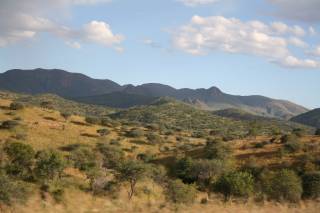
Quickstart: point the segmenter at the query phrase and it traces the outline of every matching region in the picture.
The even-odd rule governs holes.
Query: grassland
[[[156,103],[151,106],[136,108],[114,114],[115,110],[96,107],[93,113],[88,113],[90,106],[67,101],[61,102],[60,98],[49,96],[33,98],[3,93],[0,99],[0,122],[11,120],[17,121],[19,125],[11,129],[0,129],[0,143],[2,147],[5,143],[19,142],[30,145],[37,151],[47,149],[60,150],[67,159],[70,155],[69,148],[75,145],[94,149],[98,143],[112,144],[122,150],[128,159],[136,159],[140,153],[151,155],[153,163],[167,167],[174,163],[176,158],[180,156],[188,156],[194,159],[203,158],[208,137],[219,138],[232,134],[237,136],[226,141],[232,150],[233,159],[237,168],[253,162],[261,167],[272,169],[283,167],[287,168],[296,167],[306,155],[320,156],[320,137],[307,134],[310,129],[306,128],[307,133],[299,138],[304,148],[292,153],[282,154],[285,145],[281,142],[281,135],[271,135],[269,130],[274,129],[275,126],[284,132],[291,131],[298,126],[285,125],[272,121],[274,123],[263,123],[264,127],[258,134],[248,135],[248,129],[253,123],[234,120],[213,115],[207,112],[195,110],[188,106],[175,102]],[[44,200],[38,185],[30,182],[29,187],[32,192],[28,200],[23,204],[15,203],[10,206],[2,205],[0,211],[7,212],[164,212],[305,212],[318,212],[320,204],[312,199],[292,204],[284,202],[262,201],[257,202],[252,198],[248,200],[232,199],[225,203],[219,194],[213,195],[207,203],[201,205],[201,200],[207,196],[204,192],[198,192],[194,203],[187,205],[168,202],[161,187],[152,180],[148,179],[138,183],[136,195],[129,201],[127,194],[127,184],[122,185],[118,190],[118,195],[115,199],[112,193],[102,196],[95,196],[89,190],[89,180],[84,172],[69,165],[64,169],[63,186],[65,190],[62,202],[57,202],[48,194]],[[107,116],[112,118],[110,123],[104,125],[87,123],[85,114],[103,117]],[[10,104],[17,100],[29,104],[21,110],[10,110]],[[41,107],[41,103],[49,98],[54,104],[51,108]],[[60,114],[66,109],[78,112],[66,118]],[[109,134],[101,136],[96,130],[108,129]],[[134,130],[137,135],[130,135]],[[194,135],[201,130],[201,134]]]

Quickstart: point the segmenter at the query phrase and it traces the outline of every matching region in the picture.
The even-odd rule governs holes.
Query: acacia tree
[[[148,168],[147,165],[141,162],[137,161],[125,161],[118,167],[116,176],[119,181],[122,182],[128,182],[130,186],[128,193],[129,200],[131,200],[134,194],[135,194],[136,186],[137,182],[145,178],[147,175]]]

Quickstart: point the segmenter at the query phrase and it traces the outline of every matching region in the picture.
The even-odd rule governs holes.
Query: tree
[[[198,160],[194,162],[192,170],[193,175],[196,179],[200,189],[206,191],[208,195],[210,198],[211,186],[217,179],[221,175],[229,170],[231,165],[228,164],[228,162],[220,160],[215,159],[213,160]]]
[[[86,116],[85,121],[90,124],[96,124],[94,125],[100,124],[100,122],[99,118],[95,117],[87,117]]]
[[[249,173],[245,172],[231,172],[221,176],[214,185],[214,190],[224,195],[226,201],[227,200],[232,196],[241,197],[249,197],[252,193],[254,189],[254,180],[253,176]]]
[[[268,172],[262,173],[260,178],[262,183],[262,189],[265,194],[271,199],[274,199],[279,201],[284,200],[286,200],[292,202],[296,202],[300,200],[303,191],[302,186],[301,180],[300,179],[293,171],[286,169],[282,169],[282,170],[275,172]]]
[[[29,145],[17,142],[13,142],[15,143],[10,143],[5,146],[4,150],[8,157],[9,162],[6,166],[7,173],[11,175],[16,176],[20,178],[25,179],[30,177],[32,172],[32,167],[35,153],[32,147]]]
[[[191,185],[185,184],[180,180],[172,180],[174,181],[170,181],[166,189],[166,196],[168,200],[170,200],[175,203],[181,203],[188,204],[193,203],[196,197],[197,193],[197,191],[194,185]]]
[[[128,193],[129,200],[131,200],[134,194],[135,194],[136,186],[137,182],[145,178],[149,168],[148,169],[147,165],[141,162],[137,161],[125,161],[117,168],[117,172],[116,176],[119,181],[122,182],[128,182],[130,186]]]
[[[303,185],[303,196],[309,198],[314,198],[312,199],[319,198],[320,196],[320,172],[318,171],[316,172],[311,172],[307,173],[302,177]]]
[[[43,182],[45,182],[56,179],[56,178],[60,178],[63,171],[66,166],[66,163],[64,157],[59,152],[51,150],[44,150],[46,151],[41,151],[37,153],[36,158],[36,163],[34,171],[35,171],[35,175],[37,179]]]
[[[194,161],[189,157],[183,157],[185,158],[178,159],[173,169],[172,173],[174,173],[176,177],[180,178],[184,183],[192,183],[196,181],[196,178],[193,172],[194,165]]]

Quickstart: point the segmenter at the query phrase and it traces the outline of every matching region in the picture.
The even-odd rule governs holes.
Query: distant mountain
[[[38,94],[51,93],[56,94],[63,97],[71,97],[86,96],[99,95],[122,90],[122,87],[118,84],[112,81],[108,80],[101,80],[93,79],[89,77],[82,74],[76,73],[70,73],[62,70],[56,69],[49,70],[45,69],[24,70],[14,69],[15,70],[10,70],[0,75],[0,89],[15,92],[33,94]]]
[[[241,109],[256,115],[288,119],[299,114],[307,112],[306,108],[290,102],[282,100],[277,100],[261,96],[243,96],[231,95],[224,93],[217,87],[212,87],[208,89],[176,89],[166,85],[154,83],[145,84],[137,86],[129,85],[122,86],[110,80],[101,80],[93,79],[82,74],[72,73],[57,69],[49,70],[44,69],[26,70],[19,70],[10,70],[0,75],[0,89],[16,92],[34,94],[52,93],[67,98],[81,102],[114,107],[119,108],[126,108],[139,105],[144,105],[149,104],[157,98],[162,97],[171,97],[184,102],[197,108],[208,110],[218,110],[232,108]]]
[[[312,126],[313,127],[320,128],[320,108],[318,108],[302,114],[294,117],[290,120],[292,121],[306,125]]]

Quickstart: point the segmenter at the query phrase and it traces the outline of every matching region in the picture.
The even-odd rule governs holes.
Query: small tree
[[[185,184],[180,180],[173,180],[175,181],[170,181],[166,189],[166,195],[167,199],[175,203],[180,203],[189,204],[193,203],[196,197],[197,193],[197,191],[194,185],[191,185]]]
[[[286,200],[292,202],[296,202],[300,200],[303,190],[302,191],[302,186],[300,178],[292,171],[290,170],[285,169],[275,172],[267,172],[262,174],[261,176],[262,188],[264,192],[270,199],[274,199],[279,201],[284,200]]]
[[[302,177],[303,183],[303,196],[309,198],[319,198],[320,196],[320,173],[318,170],[317,172],[313,172],[307,173]]]
[[[104,136],[108,135],[109,133],[110,135],[110,131],[108,129],[104,128],[105,129],[98,129],[97,132],[101,137]]]
[[[90,124],[96,124],[94,125],[100,124],[100,122],[99,118],[95,117],[87,117],[86,116],[85,121]]]
[[[16,176],[20,178],[25,179],[30,177],[32,172],[32,167],[35,153],[32,147],[29,145],[17,142],[13,142],[15,143],[10,143],[5,146],[4,149],[8,157],[9,162],[6,166],[7,173],[11,175]]]
[[[97,146],[97,150],[102,154],[103,162],[103,166],[110,169],[111,168],[115,168],[119,166],[124,160],[125,154],[122,149],[116,146],[111,145],[102,143],[98,143]]]
[[[196,181],[196,177],[193,171],[194,166],[194,162],[191,157],[186,157],[184,158],[178,159],[173,169],[172,173],[174,173],[176,177],[181,179],[184,183],[192,183]]]
[[[121,182],[128,182],[130,186],[128,193],[129,200],[131,200],[131,199],[135,193],[136,189],[136,184],[141,180],[145,178],[148,171],[148,167],[144,163],[137,161],[126,161],[121,164],[117,170],[117,176],[116,174],[117,179]]]
[[[60,178],[66,165],[65,159],[64,158],[59,152],[51,150],[47,150],[45,151],[41,151],[37,153],[36,157],[36,161],[35,170],[34,168],[36,178],[42,182],[47,182],[55,179]]]
[[[77,168],[82,171],[90,171],[96,168],[98,165],[97,155],[90,149],[88,148],[81,148],[79,149],[78,149],[73,152],[72,151],[71,157],[74,163],[75,168]]]
[[[2,123],[0,127],[0,128],[10,130],[14,128],[19,125],[19,122],[14,120],[9,120],[2,122]]]
[[[245,172],[232,172],[221,176],[214,185],[214,190],[224,195],[226,201],[227,200],[232,196],[241,197],[249,197],[253,191],[254,189],[254,180],[253,176],[249,173]]]

